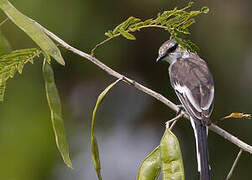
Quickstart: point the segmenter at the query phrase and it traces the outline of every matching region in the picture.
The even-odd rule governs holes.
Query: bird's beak
[[[162,60],[166,55],[163,55],[159,56],[156,60],[156,62],[158,62]]]

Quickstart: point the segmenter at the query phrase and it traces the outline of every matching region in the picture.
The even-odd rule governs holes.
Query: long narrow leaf
[[[145,158],[140,167],[138,173],[137,180],[157,180],[158,177],[160,173],[161,169],[161,164],[160,151],[160,147],[158,146]]]
[[[185,179],[184,172],[183,162],[181,153],[179,143],[175,135],[167,128],[161,140],[160,145],[161,164],[162,174],[163,180],[183,180]]]
[[[130,40],[135,40],[136,39],[135,36],[126,31],[122,31],[121,33],[120,31],[121,35]]]
[[[13,78],[17,71],[20,75],[21,74],[24,66],[27,62],[29,62],[33,63],[33,60],[40,55],[41,52],[42,51],[35,48],[32,48],[28,49],[22,49],[14,51],[11,52],[11,53],[0,56],[0,101],[3,101],[5,92],[6,82],[9,78]]]
[[[9,18],[11,20],[31,38],[43,51],[51,56],[59,63],[63,65],[65,65],[64,59],[62,57],[60,51],[54,43],[44,32],[38,24],[33,20],[23,14],[19,11],[7,0],[0,0],[0,7],[5,13]]]
[[[121,79],[118,79],[107,87],[99,96],[96,103],[95,107],[93,111],[92,117],[91,132],[91,144],[92,156],[94,164],[95,169],[99,180],[102,180],[101,171],[101,167],[99,155],[99,150],[97,140],[94,134],[95,122],[95,118],[97,110],[100,104],[106,95],[113,86],[117,84],[120,80]]]
[[[48,61],[51,61],[45,59],[43,65],[43,74],[45,83],[46,95],[48,103],[51,113],[51,118],[54,132],[55,136],[56,142],[57,147],[60,152],[63,159],[65,163],[68,167],[72,168],[72,164],[69,155],[69,151],[65,133],[64,122],[63,123],[61,103],[57,88],[55,84],[54,75],[53,70],[50,64],[48,64]],[[50,58],[49,56],[45,56],[45,58]]]

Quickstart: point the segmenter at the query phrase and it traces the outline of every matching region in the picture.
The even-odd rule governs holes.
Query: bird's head
[[[156,62],[163,60],[169,62],[171,64],[177,60],[177,59],[182,57],[181,47],[180,46],[177,42],[176,40],[172,39],[170,40],[169,40],[163,43],[159,49],[159,54],[157,59]]]

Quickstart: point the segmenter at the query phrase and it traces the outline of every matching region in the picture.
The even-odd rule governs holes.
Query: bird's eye
[[[171,53],[175,51],[178,46],[178,43],[177,43],[166,51],[168,52],[166,53]]]

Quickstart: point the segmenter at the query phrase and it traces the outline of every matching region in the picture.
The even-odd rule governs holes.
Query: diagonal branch
[[[88,54],[73,47],[68,44],[51,32],[37,23],[44,31],[47,34],[65,48],[70,51],[80,56],[85,58],[93,63],[112,76],[117,77],[115,78],[121,79],[128,84],[149,95],[153,97],[159,101],[163,103],[173,110],[177,112],[179,111],[179,108],[172,102],[166,98],[162,95],[152,90],[121,74],[112,69],[104,64],[96,58]],[[240,140],[236,137],[224,130],[217,126],[213,124],[209,127],[209,129],[218,134],[224,138],[228,140],[245,151],[252,153],[252,146],[251,146]],[[186,114],[184,117],[188,119],[190,119],[189,118]]]
[[[240,149],[239,153],[238,153],[236,158],[234,162],[228,175],[226,178],[226,180],[229,180],[231,177],[236,166],[241,155],[243,151],[244,150]]]

